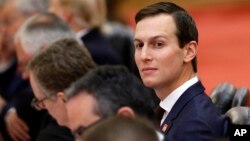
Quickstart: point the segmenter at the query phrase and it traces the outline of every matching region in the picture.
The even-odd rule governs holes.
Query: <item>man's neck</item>
[[[197,75],[193,72],[189,72],[191,73],[186,73],[185,75],[181,75],[178,77],[180,78],[175,81],[168,84],[165,84],[160,87],[154,89],[156,93],[156,94],[160,100],[164,100],[170,93],[182,85],[189,80],[196,76]]]

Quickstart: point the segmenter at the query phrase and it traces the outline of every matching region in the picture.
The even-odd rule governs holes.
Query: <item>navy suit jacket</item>
[[[226,131],[227,125],[227,118],[223,115],[219,111],[212,102],[210,98],[205,94],[203,85],[199,82],[198,82],[186,90],[183,94],[177,101],[171,110],[161,126],[160,129],[165,136],[164,141],[213,141],[219,137],[224,136]]]
[[[7,112],[10,108],[15,107],[18,116],[28,125],[29,129],[29,134],[31,138],[31,141],[35,141],[37,134],[38,134],[42,117],[45,113],[42,111],[37,111],[33,108],[31,106],[31,102],[34,97],[32,90],[28,81],[23,80],[20,75],[16,74],[16,72],[17,62],[15,62],[11,68],[9,70],[2,74],[0,74],[0,86],[1,94],[3,97],[7,102],[0,113],[0,131],[5,141],[12,141],[7,131],[6,126],[4,121],[4,117],[5,117]]]
[[[43,119],[41,123],[40,131],[36,139],[36,141],[75,141],[75,139],[70,129],[66,127],[62,126],[59,126],[55,119],[51,116],[49,115],[47,111],[46,110],[46,114],[43,117]]]
[[[92,28],[87,34],[82,37],[81,38],[86,48],[87,48],[96,64],[101,65],[108,64],[112,65],[113,64],[121,64],[121,59],[118,55],[113,49],[110,43],[100,31],[98,28]]]

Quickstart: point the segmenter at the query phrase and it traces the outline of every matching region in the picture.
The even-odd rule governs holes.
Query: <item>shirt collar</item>
[[[79,38],[79,39],[84,36],[89,32],[89,29],[83,29],[81,30],[76,33],[77,38]]]
[[[5,72],[12,67],[15,63],[15,59],[14,58],[5,62],[1,62],[0,65],[0,74]]]
[[[171,110],[173,106],[179,98],[189,87],[198,82],[198,77],[196,76],[187,81],[179,87],[170,93],[165,99],[160,102],[160,107],[161,107],[168,112],[170,112],[170,110]]]

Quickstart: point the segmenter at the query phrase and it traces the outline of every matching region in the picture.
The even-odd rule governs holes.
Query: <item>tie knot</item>
[[[159,121],[160,122],[165,112],[165,111],[162,107],[158,106],[156,109],[156,117],[157,121]]]

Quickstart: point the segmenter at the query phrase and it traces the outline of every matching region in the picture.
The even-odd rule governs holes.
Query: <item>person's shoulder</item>
[[[71,130],[67,127],[63,126],[59,126],[53,118],[49,116],[45,117],[45,118],[47,125],[42,129],[41,130],[37,138],[37,141],[43,141],[47,140],[52,141],[62,141],[60,140],[69,141],[73,141],[75,140],[73,134],[72,136]]]

